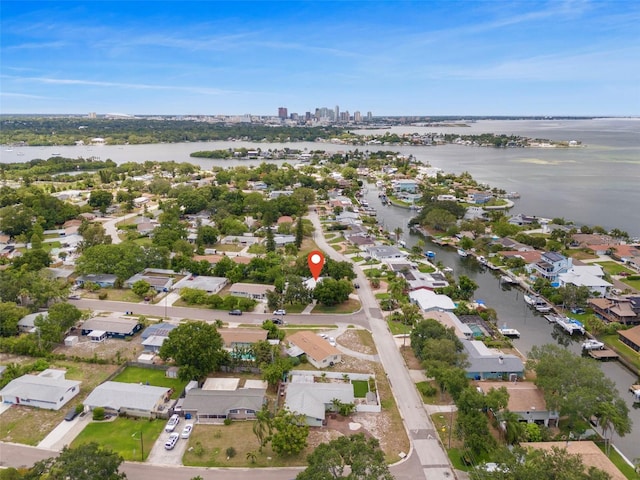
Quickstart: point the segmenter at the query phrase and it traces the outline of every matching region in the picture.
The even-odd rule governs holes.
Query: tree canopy
[[[179,378],[183,380],[201,379],[211,372],[219,368],[227,359],[227,355],[223,348],[223,340],[215,326],[202,321],[183,323],[170,332],[167,339],[163,344],[158,355],[164,360],[172,358],[179,367]]]
[[[297,475],[296,480],[328,480],[339,479],[362,480],[390,480],[394,478],[391,474],[385,460],[384,454],[380,448],[378,440],[374,438],[367,438],[362,434],[343,436],[326,443],[320,444],[307,458],[308,465],[306,469]],[[344,473],[348,466],[349,473]]]

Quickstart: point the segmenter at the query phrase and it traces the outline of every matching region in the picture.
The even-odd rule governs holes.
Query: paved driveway
[[[147,458],[146,463],[170,465],[182,465],[182,459],[188,443],[188,439],[184,439],[180,438],[172,450],[166,450],[164,447],[165,442],[168,440],[170,433],[166,433],[164,429],[154,444]],[[176,428],[175,432],[180,434],[184,425],[182,421]]]

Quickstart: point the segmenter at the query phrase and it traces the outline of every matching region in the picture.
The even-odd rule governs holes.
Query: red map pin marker
[[[321,252],[316,250],[309,253],[308,258],[308,264],[314,280],[317,280],[320,275],[322,269],[324,265],[325,260],[324,256]]]

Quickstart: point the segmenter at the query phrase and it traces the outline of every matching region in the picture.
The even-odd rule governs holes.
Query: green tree
[[[293,413],[283,407],[274,417],[272,423],[274,432],[271,437],[271,446],[274,452],[281,456],[298,455],[307,445],[307,440],[309,432],[309,427],[305,422],[304,416]]]
[[[336,280],[332,278],[325,278],[317,283],[313,292],[313,295],[316,300],[322,304],[328,306],[333,306],[344,302],[348,299],[353,287],[349,280]]]
[[[304,237],[304,229],[302,216],[299,216],[296,223],[295,244],[298,249],[300,249],[301,248]]]
[[[5,337],[9,337],[18,333],[18,327],[17,325],[19,320],[29,313],[29,312],[26,308],[18,306],[15,302],[0,302],[0,336]]]
[[[158,355],[164,360],[172,358],[179,367],[179,378],[183,380],[202,379],[209,373],[219,368],[227,359],[227,355],[223,348],[223,341],[215,326],[202,321],[183,323],[170,332],[167,339],[163,344]]]
[[[111,192],[104,190],[93,190],[90,195],[88,202],[90,206],[97,209],[104,214],[113,201],[113,195]]]
[[[95,443],[89,443],[73,448],[65,446],[59,456],[43,460],[36,463],[25,477],[28,480],[44,479],[51,480],[94,480],[98,478],[102,480],[119,480],[127,478],[125,474],[117,471],[124,460],[120,455],[108,449],[102,448]]]
[[[132,289],[133,293],[137,295],[139,297],[144,297],[149,291],[151,287],[151,286],[147,281],[143,280],[138,280],[132,285]]]
[[[272,415],[267,406],[266,403],[261,410],[256,412],[256,418],[253,425],[253,432],[260,443],[259,449],[260,454],[269,441],[272,434]]]
[[[112,237],[106,234],[106,231],[102,223],[83,221],[78,230],[83,239],[78,247],[80,252],[95,245],[108,244],[112,244]]]
[[[32,209],[27,207],[24,205],[11,205],[0,209],[0,230],[12,238],[22,234],[29,234],[33,226],[35,215]]]
[[[320,444],[307,458],[308,467],[297,475],[296,480],[330,480],[342,478],[356,480],[392,480],[393,478],[386,463],[384,454],[380,448],[378,440],[374,438],[365,438],[363,434],[343,436],[326,443]],[[348,469],[349,473],[344,472]]]
[[[276,245],[273,232],[271,226],[268,226],[266,230],[265,245],[265,247],[267,252],[275,252],[276,250]]]

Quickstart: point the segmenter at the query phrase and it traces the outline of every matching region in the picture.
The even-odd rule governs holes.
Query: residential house
[[[465,369],[467,377],[475,380],[498,379],[506,379],[512,381],[514,379],[523,378],[524,374],[524,365],[521,359],[515,355],[502,353],[502,352],[490,349],[481,341],[470,341],[465,339],[461,339],[467,358],[468,365]]]
[[[640,258],[640,245],[626,245],[616,245],[612,247],[611,257],[615,260],[617,260],[628,265],[630,260]]]
[[[81,381],[65,380],[65,370],[46,369],[37,375],[24,375],[9,382],[0,392],[0,396],[3,403],[28,406],[51,410],[58,410],[78,394],[80,390]]]
[[[571,285],[578,287],[587,287],[591,293],[604,297],[608,289],[614,285],[604,280],[604,272],[601,266],[597,265],[575,265],[565,273],[558,274],[558,279],[560,286]]]
[[[48,317],[48,311],[42,312],[37,312],[26,315],[19,320],[17,324],[18,330],[20,332],[33,333],[37,331],[37,327],[35,326],[35,322],[36,318],[41,314],[44,320]]]
[[[469,206],[466,210],[463,219],[466,220],[478,220],[476,219],[485,220],[487,213],[484,208],[477,206]]]
[[[592,298],[588,300],[588,305],[593,309],[595,314],[608,322],[615,322],[627,325],[640,325],[640,296],[625,296],[627,297],[604,298]]]
[[[273,237],[276,247],[282,247],[286,245],[295,243],[296,239],[295,235],[274,235],[274,237]]]
[[[144,340],[152,336],[160,336],[167,337],[171,331],[178,326],[170,323],[159,322],[151,325],[144,329],[144,330],[141,334],[141,339]]]
[[[486,395],[492,388],[496,390],[505,387],[509,395],[508,403],[506,408],[510,411],[520,416],[521,420],[530,423],[535,423],[543,425],[547,427],[552,426],[556,426],[559,416],[557,412],[549,411],[547,408],[543,393],[533,382],[500,382],[484,381],[477,384]]]
[[[509,218],[508,223],[513,225],[524,226],[530,225],[536,223],[538,223],[540,219],[538,217],[518,213]]]
[[[354,394],[353,385],[349,383],[313,383],[313,376],[310,382],[290,383],[286,384],[286,392],[285,405],[290,411],[304,416],[306,425],[318,427],[322,426],[325,420],[325,412],[336,409],[333,402],[334,399],[344,403],[354,403]]]
[[[433,310],[426,313],[422,316],[426,319],[434,319],[447,328],[454,330],[457,338],[471,340],[473,339],[473,332],[469,326],[461,321],[454,313],[443,311]]]
[[[347,241],[353,245],[358,247],[361,250],[366,251],[367,248],[375,245],[374,240],[368,237],[358,234],[350,235],[346,237]]]
[[[341,361],[341,352],[336,348],[330,345],[328,341],[321,337],[310,331],[300,331],[286,338],[291,346],[287,351],[290,356],[295,357],[304,354],[312,365],[319,369],[333,366]]]
[[[536,250],[524,251],[513,250],[509,251],[502,251],[498,254],[502,255],[505,260],[512,258],[519,258],[523,260],[527,264],[534,264],[540,261],[542,254],[542,252]]]
[[[164,342],[167,340],[168,336],[152,335],[142,340],[141,344],[143,347],[145,353],[149,353],[158,354]]]
[[[475,191],[467,191],[467,202],[475,204],[486,204],[495,197],[491,192]]]
[[[420,289],[409,292],[409,297],[411,302],[419,306],[423,312],[429,312],[434,310],[445,311],[453,311],[456,307],[456,306],[449,296],[439,294],[427,289]]]
[[[418,193],[419,184],[416,180],[408,179],[404,179],[400,180],[396,180],[392,181],[392,188],[396,194],[403,192],[411,193],[413,194]]]
[[[251,235],[230,235],[222,238],[221,240],[221,244],[235,244],[243,246],[249,246],[260,243],[265,239]]]
[[[260,411],[265,401],[266,388],[246,388],[234,390],[209,390],[202,388],[191,388],[187,393],[181,405],[181,413],[190,416],[200,423],[222,423],[225,419],[238,420],[248,420],[255,419],[256,413]]]
[[[619,340],[623,343],[627,345],[635,351],[640,353],[640,324],[627,330],[618,330],[618,334]]]
[[[277,198],[281,196],[289,196],[293,194],[293,190],[274,190],[269,193],[269,199],[273,199]]]
[[[502,246],[505,250],[510,251],[514,251],[525,252],[534,250],[534,248],[530,246],[516,241],[510,238],[506,237],[505,238],[501,238],[494,242],[493,241],[493,245],[498,245]]]
[[[536,275],[548,280],[551,282],[557,282],[560,274],[565,273],[572,268],[572,259],[556,252],[546,252],[541,255],[540,261],[527,267],[529,271]]]
[[[239,264],[245,265],[250,264],[251,258],[237,255],[233,256],[226,256],[226,254],[217,254],[215,249],[205,249],[205,255],[195,255],[192,259],[197,262],[204,261],[208,263],[212,266],[215,266],[218,262],[224,258],[230,258],[234,263]],[[207,253],[208,250],[215,253]]]
[[[192,274],[180,280],[174,285],[173,289],[179,291],[184,288],[188,288],[202,290],[209,294],[217,294],[228,284],[228,280],[224,277],[218,277],[199,275],[194,275]]]
[[[117,276],[112,274],[88,274],[77,277],[75,282],[79,287],[84,287],[85,283],[93,283],[97,285],[102,288],[113,288],[115,285],[117,280]]]
[[[228,351],[232,351],[235,349],[244,349],[249,348],[254,344],[260,341],[266,341],[267,339],[268,331],[263,329],[235,328],[221,328],[218,329],[223,341],[223,348]]]
[[[105,332],[107,337],[119,338],[123,339],[127,337],[132,337],[136,333],[142,329],[142,325],[137,318],[124,318],[116,316],[109,316],[105,317],[94,317],[86,321],[82,324],[81,331],[82,335],[88,335],[95,331]]]
[[[603,234],[596,234],[576,233],[571,236],[572,243],[570,244],[574,247],[583,248],[587,248],[591,245],[616,245],[620,243],[619,241],[614,241],[613,237]]]
[[[367,253],[373,258],[378,260],[397,259],[401,259],[406,257],[407,253],[400,250],[396,247],[383,245],[384,246],[373,246],[367,248]]]
[[[166,292],[172,289],[174,279],[176,274],[173,270],[163,269],[155,269],[147,268],[142,272],[134,275],[124,282],[124,286],[131,289],[135,283],[139,281],[145,281],[157,292]]]
[[[97,386],[87,397],[83,402],[85,406],[92,410],[98,407],[104,408],[106,412],[146,418],[154,418],[169,409],[172,390],[168,388],[135,383],[128,383],[108,381]]]
[[[240,282],[238,283],[234,283],[229,289],[229,295],[235,296],[249,298],[259,301],[266,301],[267,297],[267,292],[275,289],[276,288],[272,285],[245,283]]]

